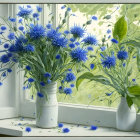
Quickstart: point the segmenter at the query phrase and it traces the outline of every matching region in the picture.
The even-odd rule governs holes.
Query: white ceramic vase
[[[46,94],[47,96],[47,100],[45,95],[44,96],[43,98],[42,98],[38,96],[37,95],[36,102],[36,126],[40,127],[41,128],[52,128],[57,126],[58,114],[58,104],[56,95],[57,89],[57,84],[58,83],[54,82],[48,85],[44,88],[44,86],[41,90],[41,94],[42,93]]]
[[[118,107],[116,115],[116,128],[123,131],[133,131],[136,123],[136,111],[133,104],[131,107],[132,108],[129,108],[127,103],[126,98],[122,97],[121,96],[121,101]]]

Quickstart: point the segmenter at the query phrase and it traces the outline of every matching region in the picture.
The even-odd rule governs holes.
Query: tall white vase
[[[118,107],[116,115],[116,125],[117,129],[124,131],[133,131],[136,123],[136,111],[133,104],[131,107],[132,108],[129,108],[127,103],[126,98],[122,97],[121,96],[121,101]]]
[[[40,127],[41,128],[52,128],[57,126],[58,114],[58,104],[56,95],[57,89],[57,83],[56,82],[52,83],[48,85],[44,88],[44,86],[41,90],[41,93],[43,93],[47,95],[47,100],[44,94],[44,97],[42,98],[38,96],[37,95],[36,104],[36,126]]]

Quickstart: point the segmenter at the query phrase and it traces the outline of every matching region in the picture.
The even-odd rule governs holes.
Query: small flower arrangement
[[[41,98],[45,97],[40,91],[40,89],[56,81],[60,81],[61,85],[59,88],[59,93],[72,94],[72,88],[74,87],[74,83],[73,83],[76,79],[73,69],[82,68],[82,66],[88,69],[85,64],[88,58],[88,52],[93,50],[92,46],[99,44],[96,37],[91,35],[87,35],[86,30],[86,26],[92,22],[92,19],[86,22],[83,26],[75,25],[68,30],[63,31],[63,27],[67,21],[67,17],[73,15],[69,7],[65,6],[61,9],[65,9],[65,17],[61,21],[57,28],[53,28],[52,21],[49,22],[45,27],[39,23],[40,13],[42,12],[42,8],[37,5],[35,12],[30,5],[22,7],[20,6],[16,18],[9,17],[8,19],[1,17],[6,25],[0,24],[1,31],[0,33],[1,45],[3,48],[0,52],[3,54],[0,58],[1,67],[0,71],[2,72],[0,85],[2,85],[2,81],[12,72],[12,68],[16,63],[20,69],[25,71],[24,77],[26,78],[24,89],[34,87],[38,96]],[[65,83],[69,84],[69,86],[65,87]],[[19,26],[16,26],[17,21]],[[90,48],[85,46],[90,45]]]

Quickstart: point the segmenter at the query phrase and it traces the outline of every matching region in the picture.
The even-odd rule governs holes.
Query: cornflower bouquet
[[[36,89],[38,97],[44,97],[44,93],[40,92],[42,88],[56,81],[60,81],[61,85],[59,88],[60,93],[64,93],[67,95],[72,93],[72,89],[75,85],[70,83],[75,81],[76,77],[72,71],[73,68],[76,72],[77,68],[81,68],[83,67],[88,69],[85,64],[85,63],[88,58],[88,51],[90,51],[94,48],[90,47],[86,48],[85,45],[97,45],[98,42],[95,36],[90,35],[84,36],[87,34],[85,29],[87,25],[91,23],[92,19],[86,22],[82,27],[76,24],[68,30],[62,31],[64,26],[66,23],[68,17],[73,15],[69,7],[63,6],[62,9],[66,9],[64,18],[58,26],[58,27],[54,28],[50,21],[44,28],[39,22],[39,18],[41,11],[42,13],[42,8],[38,6],[35,12],[29,4],[27,7],[19,7],[19,11],[16,18],[9,17],[8,19],[1,17],[5,24],[0,24],[1,31],[0,34],[1,44],[3,48],[0,52],[3,54],[0,58],[1,67],[0,71],[2,72],[0,85],[2,85],[2,81],[8,76],[8,74],[12,72],[12,68],[16,63],[20,69],[25,71],[24,77],[26,78],[24,85],[24,89],[33,87]],[[65,87],[65,83],[69,84],[69,87]],[[17,28],[16,24],[18,22],[19,26]]]
[[[139,73],[140,69],[139,68],[140,56],[139,52],[140,48],[139,47],[139,43],[138,39],[130,39],[131,37],[132,36],[126,37],[128,30],[128,24],[125,16],[122,16],[115,24],[114,26],[113,33],[113,38],[110,39],[110,36],[109,38],[105,36],[102,40],[102,44],[99,44],[99,46],[96,51],[92,54],[93,60],[92,58],[93,68],[94,68],[92,72],[86,72],[79,76],[76,82],[76,85],[77,89],[84,79],[85,79],[98,82],[106,86],[110,87],[110,90],[114,90],[112,92],[108,93],[106,93],[106,97],[110,97],[114,94],[117,93],[121,96],[126,98],[128,106],[131,107],[132,104],[136,104],[139,110],[140,108],[140,102],[139,104],[140,98],[140,86],[138,85],[139,77]],[[113,32],[112,31],[108,30],[109,33]],[[98,72],[102,74],[97,75]],[[95,68],[97,70],[94,72]],[[135,67],[136,69],[133,68]]]

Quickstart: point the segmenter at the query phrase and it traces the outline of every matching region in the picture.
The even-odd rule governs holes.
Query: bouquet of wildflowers
[[[53,28],[51,21],[44,27],[39,22],[40,15],[42,11],[42,8],[37,6],[36,10],[35,12],[29,4],[27,7],[19,7],[19,11],[17,14],[17,18],[13,18],[9,17],[8,19],[1,17],[5,24],[0,24],[1,31],[0,34],[1,44],[4,48],[0,52],[3,54],[0,58],[1,67],[0,71],[2,72],[1,77],[1,86],[3,81],[8,74],[12,72],[12,68],[16,63],[20,69],[25,71],[24,77],[26,78],[25,83],[24,89],[32,87],[36,89],[38,96],[43,97],[43,93],[40,92],[40,89],[51,83],[56,81],[60,81],[61,85],[59,88],[60,93],[71,94],[74,86],[73,82],[76,80],[76,77],[73,72],[77,72],[77,69],[82,69],[82,66],[88,69],[85,64],[85,63],[88,58],[88,52],[94,49],[91,47],[84,47],[87,45],[97,45],[97,41],[95,36],[90,35],[84,36],[87,34],[85,29],[87,25],[93,21],[91,20],[87,21],[82,27],[76,24],[68,30],[63,31],[63,27],[66,23],[68,17],[72,15],[70,7],[63,6],[63,10],[65,7],[65,13],[64,20],[63,18],[57,28]],[[70,84],[67,88],[65,83]],[[15,25],[18,21],[18,27]]]
[[[76,83],[77,89],[81,83],[84,79],[87,79],[91,81],[95,81],[110,87],[111,91],[113,88],[113,91],[109,93],[106,93],[106,96],[110,96],[111,97],[116,92],[123,97],[125,97],[127,101],[129,108],[134,102],[138,107],[140,110],[140,102],[139,104],[140,98],[140,87],[138,84],[139,78],[139,61],[140,63],[139,56],[140,58],[139,52],[140,48],[139,47],[139,42],[135,41],[137,40],[131,40],[126,37],[128,28],[127,27],[127,21],[125,16],[122,16],[115,24],[113,32],[113,37],[115,37],[110,40],[105,36],[102,40],[102,42],[94,53],[93,57],[93,66],[97,66],[95,67],[101,74],[97,75],[97,73],[95,74],[93,68],[93,72],[87,72],[83,74],[78,78]],[[137,67],[138,69],[133,69],[133,66]],[[110,31],[108,30],[111,34],[111,29]],[[110,41],[108,44],[108,40]]]

